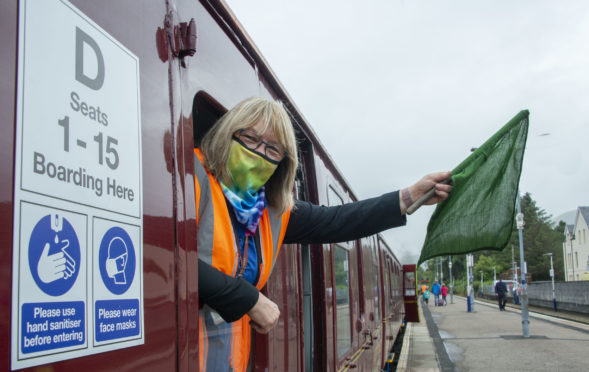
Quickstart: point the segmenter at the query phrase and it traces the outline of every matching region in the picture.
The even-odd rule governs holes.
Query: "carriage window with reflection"
[[[343,205],[344,203],[343,199],[341,198],[334,188],[330,185],[328,188],[328,204],[331,206],[339,205]]]
[[[380,321],[380,307],[379,296],[380,290],[379,271],[379,263],[378,250],[375,244],[372,249],[373,259],[373,273],[374,287],[373,291],[374,299],[374,316],[375,321]]]
[[[334,245],[334,269],[335,273],[336,301],[337,335],[337,347],[338,357],[344,355],[351,347],[351,315],[350,311],[349,260],[349,251],[341,246]]]
[[[416,294],[416,290],[415,273],[413,272],[406,272],[404,276],[404,282],[405,296],[415,296]]]
[[[386,268],[384,272],[385,276],[384,287],[385,295],[384,300],[386,301],[385,304],[385,314],[391,312],[392,310],[392,295],[390,279],[390,272],[391,268],[390,264],[387,260],[385,266]]]

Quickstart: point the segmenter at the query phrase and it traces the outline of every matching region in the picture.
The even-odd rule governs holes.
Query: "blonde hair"
[[[292,194],[296,172],[298,165],[298,155],[294,130],[289,116],[281,102],[273,101],[258,97],[253,97],[240,102],[219,119],[203,138],[201,145],[201,150],[204,156],[204,165],[215,177],[225,183],[231,178],[227,166],[233,134],[241,129],[251,128],[259,122],[263,124],[263,132],[270,129],[287,152],[286,156],[279,164],[277,168],[265,185],[266,197],[268,205],[283,212],[294,205]]]

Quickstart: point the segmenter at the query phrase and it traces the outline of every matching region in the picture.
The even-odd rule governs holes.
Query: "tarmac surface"
[[[467,312],[466,298],[454,296],[454,304],[450,304],[450,299],[448,295],[448,306],[436,307],[430,302],[429,306],[420,306],[420,323],[407,323],[403,345],[396,371],[414,371],[418,372],[437,371],[589,371],[589,316],[582,314],[555,312],[550,309],[530,308],[530,338],[522,338],[521,314],[518,306],[507,304],[507,311],[499,311],[497,304],[491,301],[475,301],[474,312]]]

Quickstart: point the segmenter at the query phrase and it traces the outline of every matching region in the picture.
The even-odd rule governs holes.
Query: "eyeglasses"
[[[234,138],[239,142],[249,149],[257,152],[258,148],[264,143],[264,151],[263,155],[273,162],[280,162],[287,154],[286,150],[279,144],[271,142],[267,142],[262,139],[256,132],[250,129],[240,129],[234,134]]]

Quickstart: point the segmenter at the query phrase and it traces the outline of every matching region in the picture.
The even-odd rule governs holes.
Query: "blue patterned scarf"
[[[265,188],[261,187],[257,192],[253,191],[243,192],[238,195],[221,182],[220,182],[224,195],[232,206],[238,222],[244,225],[246,230],[246,236],[252,236],[254,235],[266,205],[265,192]]]

